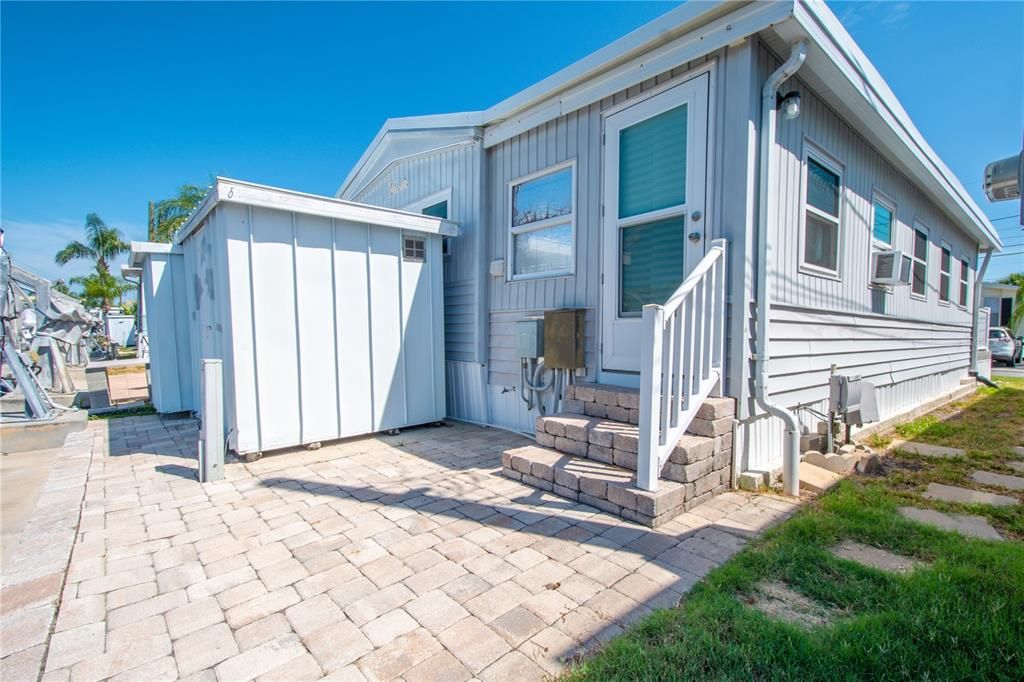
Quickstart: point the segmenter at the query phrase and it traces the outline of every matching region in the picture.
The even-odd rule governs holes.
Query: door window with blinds
[[[809,149],[805,154],[804,172],[802,269],[809,273],[835,277],[839,276],[842,194],[842,169],[839,164],[828,159],[826,155],[814,149]]]
[[[511,280],[571,275],[574,268],[575,216],[575,162],[568,162],[512,182],[509,186],[509,257],[512,265],[509,270]]]
[[[621,131],[619,141],[619,174],[618,214],[620,229],[620,289],[619,312],[620,316],[640,316],[644,304],[665,302],[684,279],[684,262],[687,155],[687,128],[688,106],[684,104],[658,114]]]

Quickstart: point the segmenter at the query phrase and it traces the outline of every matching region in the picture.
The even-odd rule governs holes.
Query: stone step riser
[[[536,440],[538,445],[551,448],[573,456],[585,458],[635,471],[637,467],[638,431],[636,427],[582,416],[561,414],[537,418],[536,424]],[[661,478],[684,483],[694,481],[712,470],[717,470],[729,465],[731,460],[732,436],[731,431],[722,435],[711,437],[684,435],[668,458],[661,472]]]
[[[562,408],[564,412],[611,420],[636,425],[639,420],[639,391],[635,389],[588,383],[580,383],[566,387]],[[714,431],[722,427],[699,422],[711,422],[735,415],[735,401],[730,398],[710,398],[701,405],[688,432],[700,435],[720,435]]]
[[[535,446],[528,446],[503,453],[503,475],[535,487],[651,527],[656,527],[730,487],[730,471],[728,467],[710,470],[698,479],[685,483],[662,481],[657,492],[638,490],[631,474],[625,470],[600,464],[594,464]]]

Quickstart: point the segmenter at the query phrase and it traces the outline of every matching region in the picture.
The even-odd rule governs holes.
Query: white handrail
[[[650,491],[655,490],[661,469],[703,402],[721,382],[724,356],[725,281],[726,275],[726,240],[714,240],[706,255],[663,305],[644,305],[642,319],[641,376],[637,486]]]

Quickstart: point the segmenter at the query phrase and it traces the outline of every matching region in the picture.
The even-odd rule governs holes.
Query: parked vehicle
[[[1010,367],[1015,367],[1017,363],[1021,361],[1024,350],[1024,341],[1014,338],[1005,327],[994,327],[989,330],[989,347],[993,360],[1003,362]]]

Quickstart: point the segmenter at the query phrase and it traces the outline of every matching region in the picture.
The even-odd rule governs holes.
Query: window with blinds
[[[621,131],[619,145],[619,217],[624,218],[644,214],[686,203],[687,104],[661,113]]]
[[[839,274],[840,217],[842,181],[842,172],[840,168],[812,154],[806,155],[804,209],[803,262],[812,272],[835,276]]]

